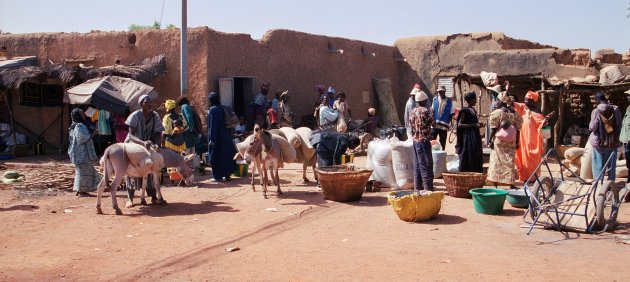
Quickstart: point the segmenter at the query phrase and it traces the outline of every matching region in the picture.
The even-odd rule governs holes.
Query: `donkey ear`
[[[188,154],[190,155],[186,155],[184,158],[184,162],[189,162],[194,159],[195,155],[196,154]]]

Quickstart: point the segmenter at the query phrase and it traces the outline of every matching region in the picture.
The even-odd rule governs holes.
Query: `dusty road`
[[[366,193],[361,201],[352,203],[339,203],[324,200],[313,184],[302,184],[300,165],[292,165],[281,171],[284,197],[279,199],[274,193],[265,201],[260,191],[252,192],[247,180],[239,179],[219,184],[208,182],[208,176],[201,177],[197,187],[165,187],[164,194],[169,206],[137,206],[123,210],[123,216],[114,216],[109,197],[104,200],[104,215],[95,214],[95,198],[76,198],[73,194],[62,192],[55,196],[27,194],[17,190],[0,190],[0,281],[44,280],[218,280],[222,281],[271,280],[317,281],[326,280],[355,280],[404,281],[417,280],[468,281],[513,280],[556,281],[579,280],[629,281],[630,245],[619,243],[618,234],[630,234],[630,204],[623,204],[619,220],[623,227],[614,234],[592,235],[570,233],[566,236],[558,232],[538,229],[528,236],[521,227],[524,210],[514,209],[506,203],[505,212],[499,216],[478,215],[474,212],[471,200],[446,197],[440,215],[434,220],[418,224],[411,224],[400,221],[386,202],[386,192]],[[241,249],[234,252],[224,250],[233,246]]]

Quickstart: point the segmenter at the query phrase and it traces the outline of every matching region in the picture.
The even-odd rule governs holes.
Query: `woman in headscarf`
[[[90,132],[87,125],[88,121],[83,111],[76,107],[71,113],[72,124],[69,130],[69,143],[68,152],[71,163],[75,165],[75,177],[73,189],[77,195],[83,197],[91,195],[87,192],[96,192],[97,186],[101,179],[98,173],[94,168],[92,163],[96,161],[97,157],[93,143],[92,138],[94,134]]]
[[[280,120],[281,126],[285,126],[292,127],[293,123],[293,118],[294,114],[291,111],[288,104],[289,98],[289,91],[287,90],[280,95],[280,102],[278,108],[278,116]]]
[[[162,122],[164,127],[164,131],[162,133],[161,144],[162,146],[173,150],[176,152],[180,153],[186,150],[186,147],[184,135],[186,131],[186,123],[184,117],[175,110],[176,106],[176,102],[173,100],[166,100],[164,105],[167,113],[164,117]]]
[[[509,185],[512,189],[514,185],[516,178],[516,172],[514,163],[515,151],[518,146],[519,135],[518,131],[521,127],[522,121],[521,117],[516,113],[512,107],[515,98],[504,91],[498,95],[497,109],[492,112],[489,117],[489,126],[491,129],[490,142],[492,150],[490,156],[489,167],[487,181],[493,182],[495,186],[499,184]]]
[[[525,97],[525,103],[514,103],[514,109],[522,118],[522,126],[519,137],[519,146],[516,151],[515,162],[518,176],[521,181],[526,181],[535,171],[544,153],[544,145],[541,130],[547,124],[547,120],[553,115],[553,112],[546,116],[543,116],[536,104],[539,98],[539,92],[528,91]]]
[[[478,114],[474,108],[477,102],[477,98],[475,92],[470,92],[464,96],[467,106],[460,110],[457,119],[457,135],[456,152],[459,156],[459,170],[462,172],[483,172],[483,164],[482,141],[479,126]]]
[[[209,101],[210,107],[208,117],[208,155],[212,169],[214,181],[218,182],[231,179],[230,176],[234,171],[236,163],[233,158],[236,153],[236,150],[229,132],[225,125],[225,120],[224,109],[221,105],[220,96],[218,93],[213,92],[209,94]]]

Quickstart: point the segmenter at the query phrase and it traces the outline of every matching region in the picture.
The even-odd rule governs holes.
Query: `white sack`
[[[405,142],[393,142],[390,144],[392,152],[392,160],[393,172],[396,180],[396,184],[399,189],[410,189],[414,188],[414,152],[413,143],[411,139]]]
[[[371,167],[373,171],[370,179],[378,183],[383,187],[391,187],[398,190],[394,173],[392,159],[392,152],[389,141],[383,140],[376,140],[370,142],[368,145],[368,154],[372,153],[367,159],[371,161]],[[369,147],[373,147],[372,151]]]

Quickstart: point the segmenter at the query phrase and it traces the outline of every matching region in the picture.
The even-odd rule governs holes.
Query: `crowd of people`
[[[99,142],[98,136],[112,136],[118,142],[132,142],[147,146],[151,144],[187,154],[200,152],[202,122],[186,97],[176,100],[167,100],[164,104],[165,115],[161,118],[154,109],[152,99],[144,94],[138,101],[141,108],[128,116],[112,115],[102,110],[94,110],[91,117],[78,107],[72,111],[68,153],[71,161],[77,167],[74,189],[80,197],[96,190],[100,177],[92,165],[104,148],[99,150],[92,140]],[[414,151],[414,189],[419,190],[434,190],[433,177],[432,141],[437,140],[445,150],[447,133],[454,122],[456,129],[455,152],[459,159],[459,172],[483,172],[483,143],[480,131],[483,126],[476,108],[478,100],[474,91],[463,95],[465,106],[458,110],[443,86],[439,86],[433,99],[417,83],[411,91],[405,106],[404,119],[406,134],[412,140]],[[523,103],[517,102],[509,90],[509,81],[503,87],[496,85],[488,88],[491,94],[490,114],[486,126],[486,146],[491,149],[486,180],[496,185],[505,185],[514,188],[517,181],[525,182],[533,175],[545,151],[545,146],[541,131],[555,112],[544,115],[538,107],[539,93],[532,91],[527,92]],[[339,164],[342,153],[337,150],[330,151],[331,144],[341,144],[346,148],[352,148],[359,144],[356,136],[341,134],[362,127],[369,133],[376,128],[378,120],[375,109],[370,108],[362,124],[353,123],[352,111],[343,92],[337,94],[335,88],[318,85],[316,101],[313,105],[314,128],[317,136],[311,141],[317,152],[319,165]],[[247,125],[245,116],[236,119],[230,107],[222,106],[219,93],[211,92],[208,97],[209,109],[207,113],[207,143],[208,161],[212,167],[213,182],[229,181],[235,165],[234,156],[236,152],[234,143],[241,140],[253,125]],[[591,116],[589,141],[593,146],[592,170],[595,177],[604,169],[604,165],[611,155],[613,160],[609,165],[608,179],[614,179],[618,148],[623,144],[626,154],[630,153],[630,109],[622,119],[619,108],[609,104],[605,94],[598,92],[595,98],[598,103]],[[294,114],[289,107],[289,90],[275,92],[274,99],[268,100],[270,84],[265,82],[260,85],[260,91],[250,103],[249,112],[252,121],[261,128],[270,129],[286,126],[295,127]],[[153,201],[157,201],[152,183],[148,183],[147,193]],[[127,184],[132,187],[139,187],[142,179],[134,179]],[[128,189],[128,196],[132,200],[134,189]]]

